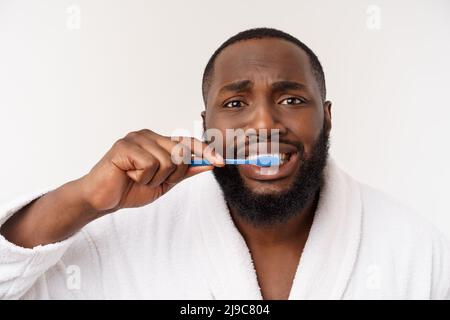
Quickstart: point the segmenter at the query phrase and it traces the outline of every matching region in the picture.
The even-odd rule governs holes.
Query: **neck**
[[[249,246],[267,246],[290,245],[302,245],[306,242],[313,220],[319,197],[320,191],[319,189],[311,198],[305,207],[296,215],[286,222],[265,226],[256,226],[241,217],[242,216],[232,208],[230,208],[230,213],[235,224]]]

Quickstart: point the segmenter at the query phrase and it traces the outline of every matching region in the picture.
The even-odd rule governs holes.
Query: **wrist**
[[[82,217],[78,217],[86,224],[100,217],[103,213],[95,208],[91,203],[86,193],[85,180],[85,176],[84,176],[76,180],[71,181],[64,186],[65,188],[64,192],[72,199],[72,205],[78,209],[74,211],[81,213]]]

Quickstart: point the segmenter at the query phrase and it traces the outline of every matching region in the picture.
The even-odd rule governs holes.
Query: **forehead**
[[[214,94],[224,84],[247,79],[256,82],[265,82],[269,83],[281,80],[288,80],[297,81],[310,86],[316,85],[315,81],[307,54],[300,48],[296,45],[286,40],[274,38],[258,39],[246,40],[235,43],[226,48],[218,55],[214,64],[214,68],[211,86],[210,94]]]

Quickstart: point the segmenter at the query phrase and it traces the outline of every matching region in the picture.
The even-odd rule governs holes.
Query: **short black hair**
[[[318,84],[323,102],[326,98],[326,88],[324,72],[320,62],[315,53],[307,46],[302,42],[293,36],[282,31],[272,28],[253,28],[241,32],[233,36],[224,42],[213,54],[210,58],[204,70],[202,82],[202,93],[204,102],[206,108],[207,93],[211,82],[214,64],[217,56],[227,47],[239,41],[255,39],[272,38],[284,39],[296,45],[300,48],[305,51],[309,58],[313,73]]]

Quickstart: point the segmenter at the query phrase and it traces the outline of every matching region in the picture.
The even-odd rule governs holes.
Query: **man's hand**
[[[169,137],[162,136],[149,130],[141,130],[141,131],[129,133],[126,137],[117,141],[109,151],[89,173],[81,179],[80,187],[83,194],[82,198],[94,209],[100,213],[107,211],[125,208],[142,206],[152,202],[168,191],[173,186],[184,179],[205,171],[212,170],[212,166],[191,167],[187,164],[182,163],[177,165],[171,160],[172,149],[180,142],[174,141]],[[204,157],[212,163],[221,164],[220,156],[203,152],[208,146],[195,138],[185,138],[181,142],[189,154],[196,152],[196,156]],[[193,148],[194,144],[201,148]]]
[[[176,141],[148,130],[143,130],[130,133],[125,137],[117,141],[101,160],[94,166],[88,174],[77,180],[68,183],[36,200],[15,214],[1,227],[0,232],[10,241],[25,247],[33,247],[40,244],[46,244],[62,240],[69,236],[91,221],[103,215],[124,208],[137,207],[149,204],[164,194],[182,180],[202,172],[211,170],[214,166],[204,166],[192,167],[185,163],[175,164],[172,160],[172,153],[177,145],[182,146],[181,150],[190,157],[191,153],[198,157],[205,157],[211,164],[222,166],[223,160],[219,154],[212,153],[205,143],[193,138],[180,138]]]

